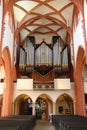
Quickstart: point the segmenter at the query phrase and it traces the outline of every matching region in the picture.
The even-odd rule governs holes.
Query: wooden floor
[[[36,124],[33,130],[55,130],[55,128],[52,124],[47,121],[39,120],[38,121],[37,119]]]

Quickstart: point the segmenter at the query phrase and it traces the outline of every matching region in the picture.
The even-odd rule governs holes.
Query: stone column
[[[56,104],[57,103],[53,102],[53,114],[56,114]]]
[[[32,105],[32,115],[35,115],[35,102],[33,102]]]
[[[74,114],[76,114],[76,105],[75,107],[76,103],[76,101],[75,98],[73,104]]]
[[[74,71],[75,71],[74,75],[75,81],[75,93],[76,105],[75,103],[76,110],[76,114],[84,116],[83,115],[85,116],[86,115],[85,104],[84,88],[84,82],[82,78],[82,74],[85,62],[85,53],[83,47],[80,46],[78,50],[76,62],[76,67]]]

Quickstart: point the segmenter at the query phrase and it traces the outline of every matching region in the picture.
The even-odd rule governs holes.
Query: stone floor
[[[38,121],[37,119],[36,124],[33,130],[55,130],[55,128],[52,124],[47,121],[39,120]]]

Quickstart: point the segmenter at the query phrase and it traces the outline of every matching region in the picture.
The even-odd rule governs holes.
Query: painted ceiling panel
[[[21,43],[22,41],[29,33],[27,30],[24,29],[20,32],[21,36],[20,34],[21,38]]]
[[[54,22],[52,22],[52,21],[45,18],[41,18],[41,19],[35,21],[34,23],[36,23],[40,24],[45,25],[49,23],[49,24]]]
[[[65,22],[65,21],[60,15],[56,14],[54,14],[50,15],[50,16],[59,20]]]
[[[69,23],[70,27],[72,22],[72,18],[73,12],[72,14],[73,10],[73,6],[74,5],[70,6],[63,11],[62,12],[63,17],[64,16],[67,21],[69,21]],[[67,13],[68,11],[69,13],[70,14]]]
[[[24,1],[20,1],[16,3],[18,5],[25,9],[27,11],[29,11],[37,5],[38,3],[32,1],[28,1],[26,0]]]
[[[30,15],[27,14],[22,20],[20,24],[20,25],[29,20],[32,18],[36,17],[38,15],[34,15],[28,14]]]
[[[66,38],[66,30],[63,29],[58,32],[58,33],[65,42]]]
[[[42,28],[37,30],[40,32],[44,32],[42,33],[48,32],[51,30],[44,28]]]
[[[56,9],[57,10],[59,10],[69,3],[71,2],[68,0],[54,0],[51,2],[49,2],[49,6],[50,5]]]
[[[58,26],[54,25],[55,26],[52,25],[48,27],[52,29],[55,31],[59,29],[61,27],[57,25]]]
[[[38,13],[42,15],[52,12],[54,11],[46,6],[43,5],[39,7],[32,12],[34,12]]]
[[[23,17],[24,17],[26,13],[20,9],[15,6],[14,7],[14,12],[15,18],[19,23]]]
[[[37,28],[39,27],[37,26],[29,26],[26,28],[32,31]]]

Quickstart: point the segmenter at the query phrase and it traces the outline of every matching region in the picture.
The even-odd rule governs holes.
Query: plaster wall
[[[14,101],[19,95],[24,94],[28,95],[32,100],[34,103],[38,97],[43,94],[46,94],[53,102],[57,102],[56,101],[60,95],[64,94],[65,93],[69,95],[73,100],[73,102],[75,98],[74,95],[74,85],[75,84],[71,83],[71,89],[67,90],[56,90],[58,89],[54,90],[56,89],[52,90],[33,90],[35,89],[29,90],[17,90],[17,86],[16,82],[14,85],[13,98],[13,103]]]

